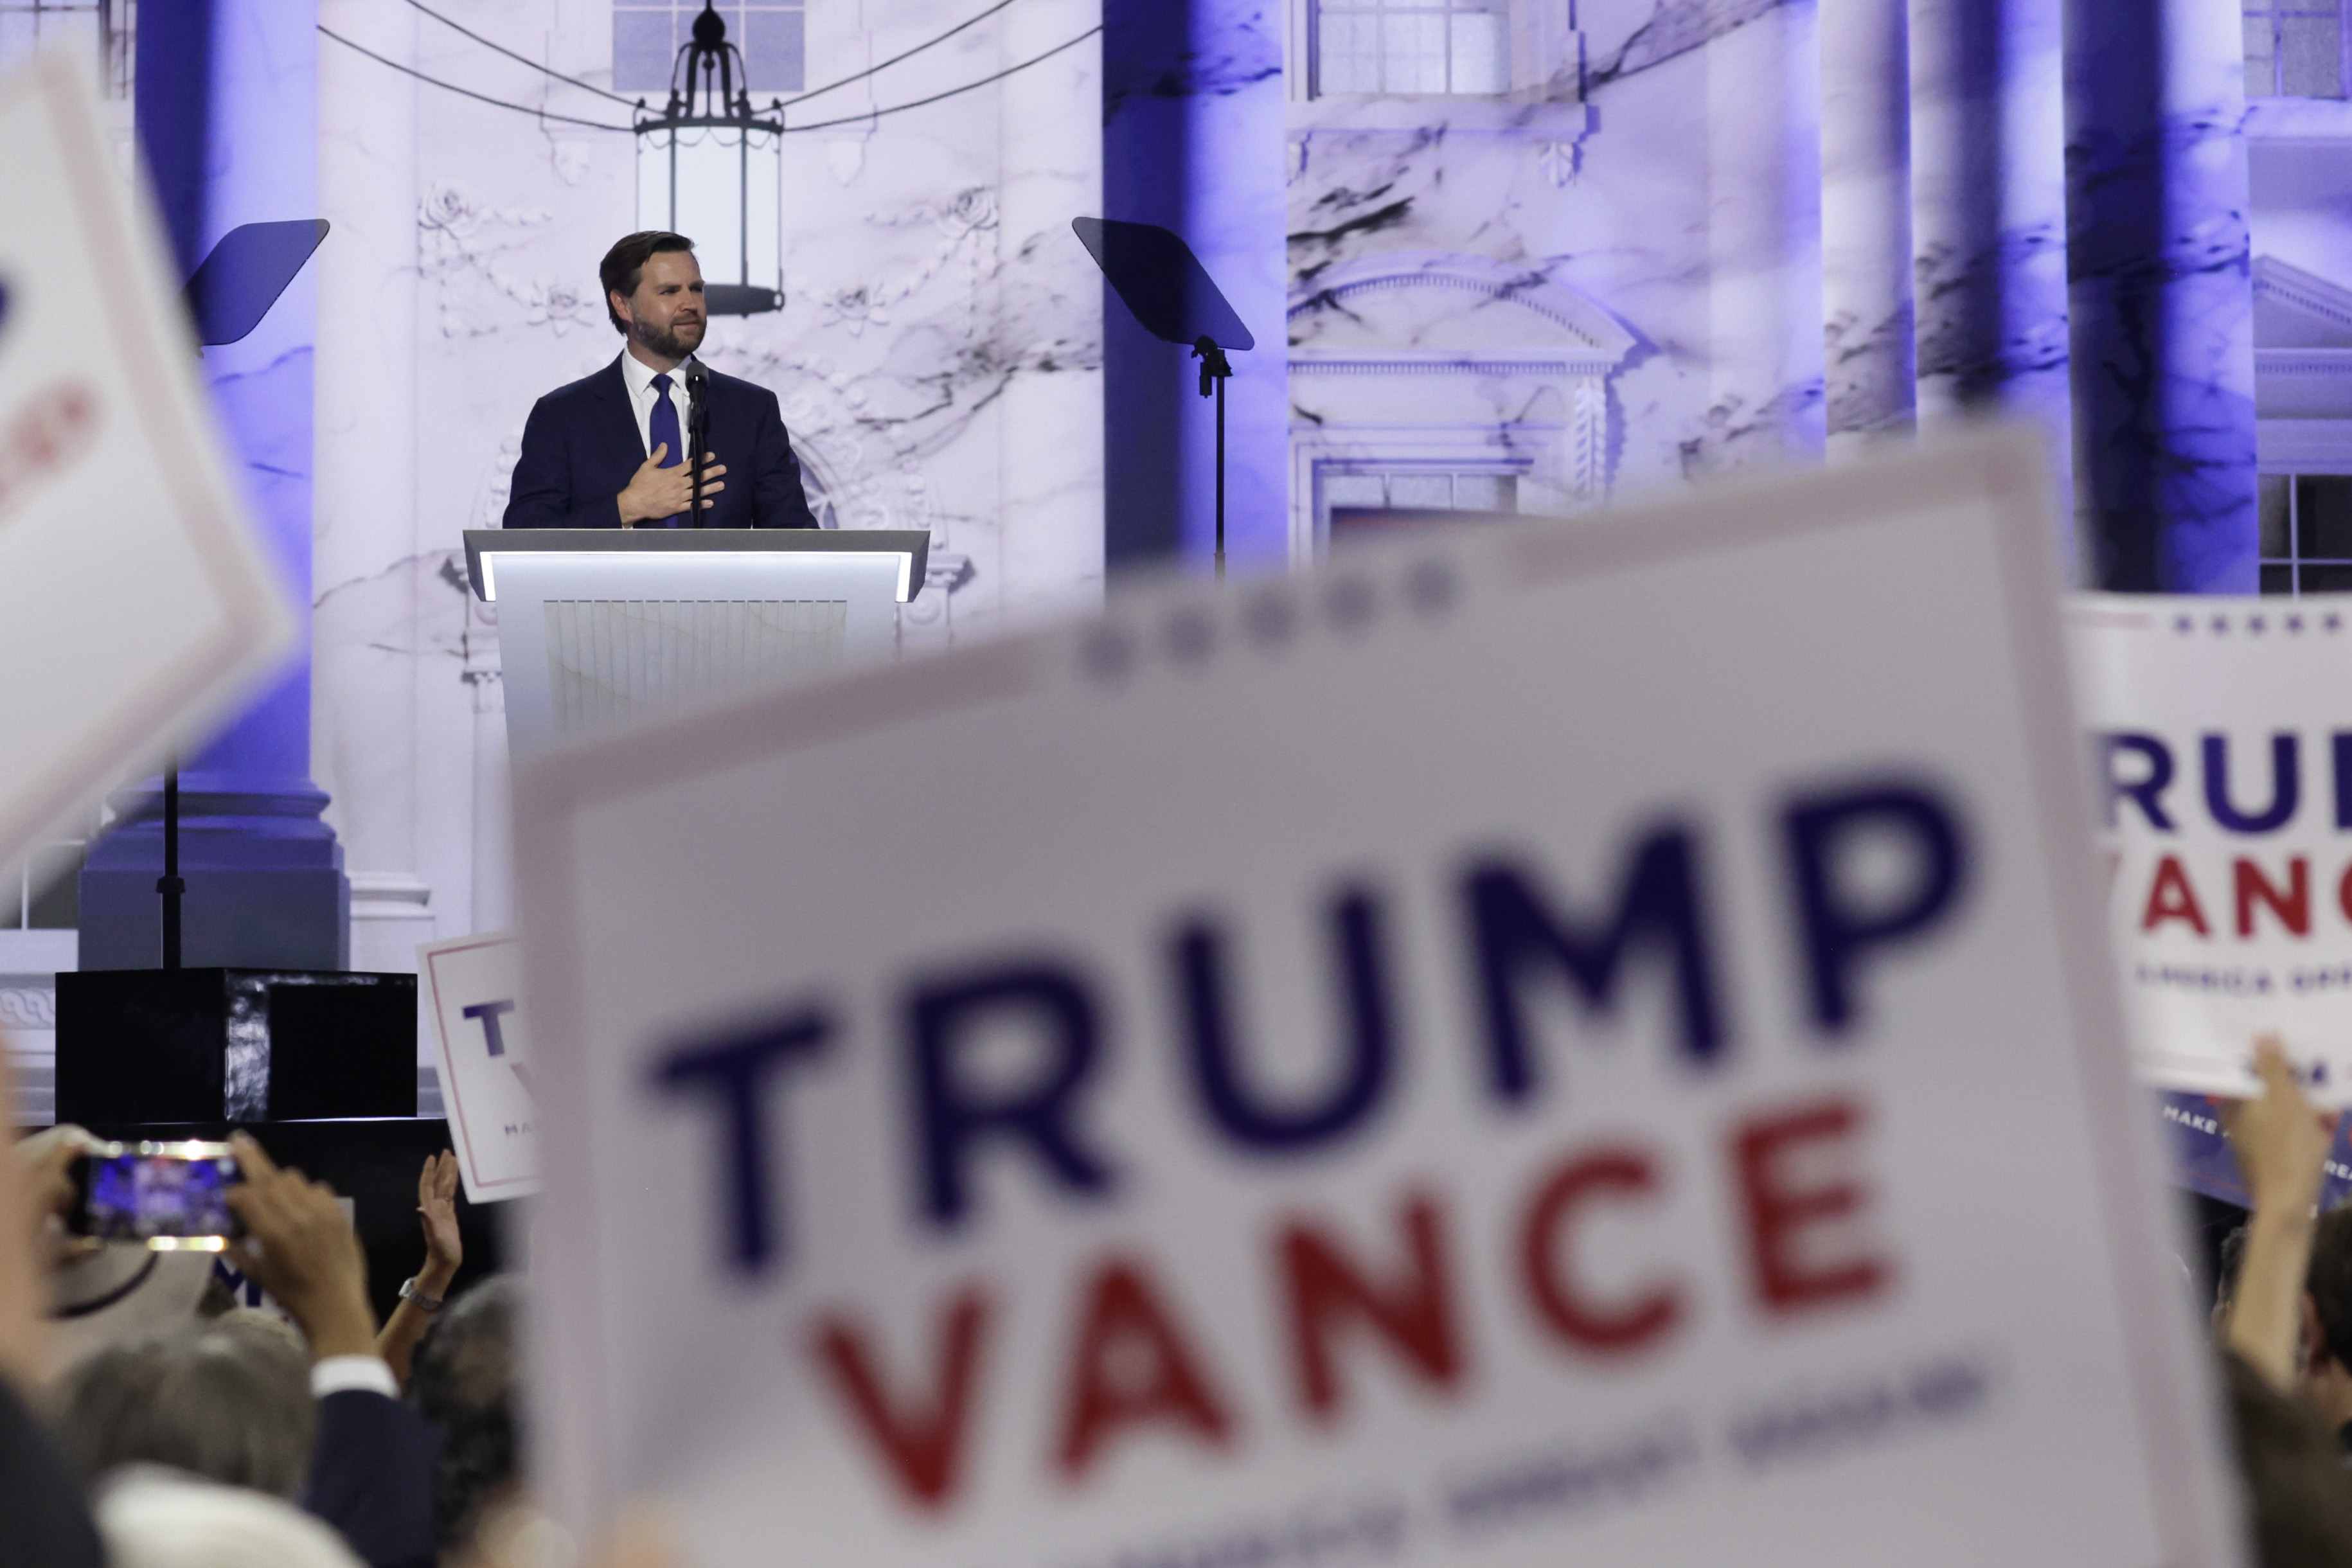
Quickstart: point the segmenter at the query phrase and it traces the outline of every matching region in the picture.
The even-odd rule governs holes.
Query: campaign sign
[[[295,628],[279,584],[226,468],[199,374],[197,350],[156,221],[144,197],[120,172],[94,89],[65,51],[47,51],[0,81],[0,667],[16,673],[0,692],[0,860],[5,860],[133,766],[160,762],[175,741],[192,740],[291,646]]]
[[[510,933],[493,933],[420,945],[417,952],[420,976],[434,1029],[434,1041],[444,1104],[467,1197],[476,1203],[529,1195],[538,1190],[535,1118],[518,945]]]
[[[534,1266],[548,1482],[577,1524],[637,1494],[674,1499],[692,1560],[957,1568],[1614,1563],[2204,1564],[2235,1560],[2186,1293],[2163,1252],[2155,1139],[2132,1085],[2102,923],[2035,446],[2003,435],[1913,458],[1572,524],[1474,526],[1387,541],[1313,574],[1233,586],[1176,582],[1116,596],[1104,618],[760,700],[543,761],[519,781],[519,869],[547,1138]]]
[[[2221,1121],[2223,1098],[2168,1089],[2158,1096],[2158,1111],[2171,1154],[2172,1178],[2179,1185],[2240,1207],[2252,1208],[2252,1198]],[[2352,1197],[2352,1117],[2338,1118],[2324,1163],[2315,1209],[2323,1214]]]
[[[2317,1104],[2352,1107],[2352,595],[2310,595],[2296,599],[2083,595],[2069,602],[2067,619],[2082,710],[2095,760],[2112,925],[2138,1055],[2147,1078],[2167,1089],[2236,1097],[2261,1091],[2249,1065],[2257,1036],[2278,1034]]]

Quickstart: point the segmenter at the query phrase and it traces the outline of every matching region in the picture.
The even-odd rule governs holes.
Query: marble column
[[[137,65],[137,125],[179,258],[189,267],[230,229],[247,223],[317,216],[316,7],[312,0],[185,0],[142,16]],[[310,779],[310,645],[248,709],[184,767],[182,864],[188,886],[184,912],[186,963],[334,969],[346,963],[348,897],[340,846],[320,816],[328,798]],[[236,469],[294,599],[309,602],[311,558],[311,415],[317,268],[306,267],[250,337],[204,353],[215,409],[240,462]],[[152,780],[116,801],[123,820],[92,847],[80,885],[80,965],[86,969],[153,967],[160,960],[160,912],[154,884],[162,865],[160,801]]]
[[[1068,226],[1072,216],[1102,211],[1101,166],[1097,145],[1070,132],[1075,110],[1098,95],[1099,57],[1091,40],[1037,68],[1039,75],[1009,82],[1008,110],[998,121],[997,233],[1006,258],[994,308],[1000,331],[1042,356],[1055,340],[1085,343],[1087,360],[1097,352],[1100,305],[1090,262]],[[1103,485],[1102,395],[1095,374],[1057,373],[1013,377],[1003,394],[997,464],[1002,612],[1011,625],[1099,609],[1103,580],[1103,537],[1097,501]],[[1029,59],[1088,30],[1099,17],[1090,0],[1031,0],[1004,14],[1000,50],[1005,67]],[[1017,258],[1030,245],[1053,247],[1051,267],[1030,268]],[[1023,91],[1035,92],[1039,111],[1031,111]]]
[[[1705,98],[1683,111],[1701,121],[1707,196],[1703,251],[1692,258],[1706,289],[1708,400],[1703,434],[1681,443],[1685,477],[1822,461],[1825,444],[1822,255],[1819,16],[1809,0],[1787,0],[1741,15],[1739,23],[1709,14],[1713,32],[1701,54]],[[1606,106],[1594,146],[1609,133]]]
[[[2252,593],[2258,587],[2255,426],[2242,41],[2238,8],[2204,0],[2065,0],[2068,237],[2077,514],[2095,585],[2119,591]]]
[[[1283,10],[1276,0],[1108,0],[1104,7],[1104,216],[1170,226],[1186,238],[1256,340],[1255,349],[1233,354],[1227,413],[1227,550],[1234,570],[1276,565],[1288,558],[1288,396],[1286,331],[1286,110],[1282,69]],[[1213,414],[1197,394],[1197,366],[1182,348],[1150,338],[1109,296],[1105,300],[1105,552],[1111,570],[1180,557],[1205,564],[1213,533]]]
[[[417,121],[420,93],[435,90],[353,50],[329,42],[319,52],[319,173],[321,210],[335,236],[314,262],[319,275],[312,762],[319,780],[334,796],[328,816],[345,848],[352,888],[352,964],[365,971],[410,971],[417,943],[437,936],[436,917],[453,902],[464,913],[462,866],[427,865],[423,823],[464,824],[474,763],[467,744],[440,747],[436,767],[419,766],[427,675],[449,681],[431,652],[445,639],[457,593],[436,576],[443,556],[425,551],[417,497]],[[414,63],[421,19],[415,10],[362,0],[319,0],[320,22],[389,59]],[[464,834],[434,834],[444,863],[464,853]]]
[[[1827,457],[1832,463],[1850,459],[1874,447],[1907,438],[1915,428],[1912,198],[1906,0],[1818,0],[1821,66],[1822,263]]]
[[[2068,371],[2063,20],[2061,0],[1910,0],[1913,220],[1916,295],[1919,423],[1924,433],[1988,416],[2007,416],[2036,425],[2045,435],[2061,531],[2053,545],[2071,572],[2079,561],[2072,523],[2072,406]]]

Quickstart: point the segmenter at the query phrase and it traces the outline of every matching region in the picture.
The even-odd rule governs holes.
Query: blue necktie
[[[651,411],[649,425],[649,440],[654,447],[667,445],[667,449],[660,465],[666,468],[682,464],[686,457],[677,411],[670,397],[672,380],[668,374],[657,374],[651,383],[660,396]],[[686,513],[680,512],[661,521],[659,527],[675,528],[685,522]]]

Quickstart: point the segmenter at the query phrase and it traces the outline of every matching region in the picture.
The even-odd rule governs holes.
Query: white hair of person
[[[93,1510],[113,1568],[361,1568],[360,1562],[333,1530],[283,1500],[252,1489],[218,1484],[161,1467],[137,1466],[121,1468],[102,1485]]]

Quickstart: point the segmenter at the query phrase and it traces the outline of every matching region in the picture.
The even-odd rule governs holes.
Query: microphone
[[[701,489],[706,451],[709,403],[709,379],[707,371],[698,359],[689,359],[683,374],[688,399],[688,461],[691,485],[690,500],[691,527],[704,527]]]

